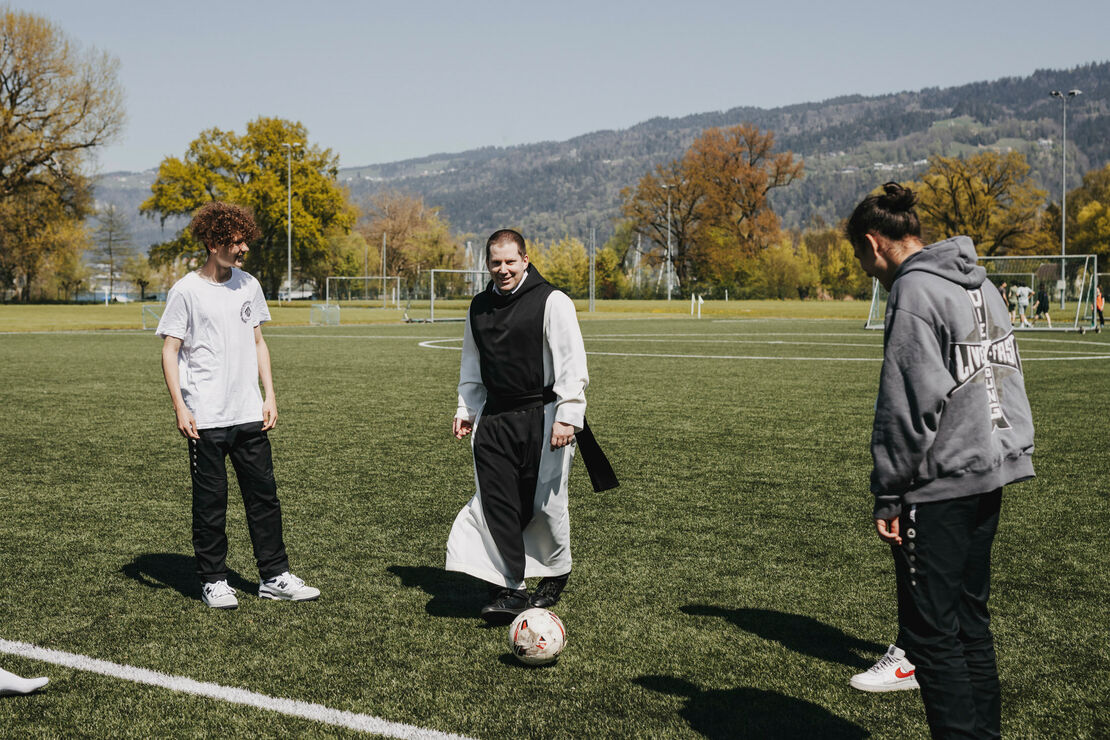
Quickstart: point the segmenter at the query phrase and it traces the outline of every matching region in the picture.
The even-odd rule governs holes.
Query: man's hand
[[[199,434],[194,416],[184,404],[175,407],[175,411],[177,422],[177,427],[179,431],[185,438],[199,440]]]
[[[457,418],[457,417],[453,419],[453,435],[458,439],[462,439],[468,435],[473,430],[473,422],[465,419]]]
[[[276,424],[278,416],[276,405],[276,401],[271,397],[265,400],[263,404],[263,422],[262,431],[267,431],[272,429]]]
[[[551,444],[551,450],[555,450],[566,446],[572,442],[574,438],[574,426],[557,421],[552,425]]]
[[[902,545],[902,538],[900,534],[900,524],[899,517],[894,517],[889,519],[876,519],[875,524],[877,532],[880,538],[886,542],[893,544]]]

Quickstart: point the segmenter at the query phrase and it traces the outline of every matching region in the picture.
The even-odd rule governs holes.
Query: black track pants
[[[270,443],[260,421],[236,426],[199,430],[200,440],[189,440],[190,465],[193,491],[193,542],[199,576],[204,583],[223,580],[227,578],[226,559],[228,544],[225,530],[228,486],[225,457],[229,457],[235,470],[245,507],[249,531],[260,576],[264,579],[278,575],[289,569],[282,533],[281,507],[276,492]]]
[[[991,548],[998,524],[1002,489],[969,497],[905,507],[899,521],[904,544],[892,547],[895,562],[900,628],[898,642],[914,665],[933,738],[974,738],[978,740],[1000,737],[1000,689],[988,608]]]
[[[474,455],[483,513],[488,529],[514,580],[523,582],[525,570],[525,556],[523,531],[532,518],[541,452],[544,442],[544,408],[540,407],[482,415],[475,434]]]

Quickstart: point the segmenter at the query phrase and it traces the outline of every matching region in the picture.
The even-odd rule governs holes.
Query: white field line
[[[882,358],[817,357],[779,356],[735,355],[722,355],[675,354],[657,353],[629,353],[586,351],[588,355],[628,357],[645,357],[668,358],[697,359],[751,360],[786,361],[844,362],[880,362]]]
[[[246,690],[209,683],[132,666],[113,663],[77,654],[43,648],[28,643],[0,640],[0,652],[142,684],[152,685],[170,690],[253,707],[340,727],[397,738],[428,740],[467,739],[463,736],[425,729],[368,715],[330,708],[319,704],[268,696]]]
[[[1062,357],[1022,357],[1022,362],[1045,361],[1070,361],[1093,360],[1105,360],[1110,359],[1110,354],[1105,355],[1072,356]]]
[[[276,331],[269,331],[264,334],[267,339],[274,338],[299,338],[322,339],[362,339],[387,340],[394,339],[411,341],[414,337],[410,336],[394,335],[333,335],[323,334],[319,335],[311,334],[289,334]],[[439,337],[443,340],[452,339],[451,337]]]
[[[845,357],[771,356],[749,355],[715,355],[668,353],[646,353],[610,352],[587,350],[586,355],[625,357],[648,357],[682,359],[760,360],[775,361],[838,362],[881,362],[883,358]],[[799,344],[810,346],[881,348],[879,344],[864,344],[813,342],[791,342],[775,340],[767,340],[759,342],[749,340],[735,343],[776,345]],[[1022,357],[1022,362],[1051,361],[1110,360],[1110,354],[1100,355],[1038,357]],[[418,346],[426,348],[461,351],[461,346],[443,346],[444,343],[461,343],[462,338],[449,338],[447,339],[431,339],[420,342]],[[630,335],[606,335],[602,338],[592,334],[583,339],[609,338],[614,339]],[[668,340],[653,340],[636,338],[628,341],[637,342],[656,342]],[[1050,351],[1028,349],[1027,352],[1045,352]],[[1059,352],[1068,350],[1055,350]]]
[[[881,348],[881,343],[857,343],[835,342],[805,341],[794,341],[771,339],[689,339],[685,338],[659,339],[636,338],[627,340],[628,343],[640,344],[661,343],[682,344],[754,344],[846,347]],[[616,337],[606,337],[613,341],[622,341]],[[586,336],[583,338],[589,340],[597,338],[593,336]]]
[[[847,337],[860,338],[860,332],[754,332],[664,333],[602,334],[584,334],[584,338],[588,339],[595,338],[649,338],[654,337],[669,338],[704,337],[708,338],[731,337]],[[1056,339],[1045,337],[1021,335],[1016,335],[1020,344],[1032,342],[1043,342],[1090,346],[1104,348],[1110,351],[1110,341],[1096,341],[1061,339]],[[876,334],[876,346],[881,345],[881,335]]]

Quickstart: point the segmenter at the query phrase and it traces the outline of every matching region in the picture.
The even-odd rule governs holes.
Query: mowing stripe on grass
[[[647,357],[693,359],[759,360],[773,360],[812,361],[877,362],[883,358],[852,358],[830,357],[794,357],[772,356],[707,355],[689,354],[637,353],[586,351],[587,355],[630,357]],[[461,351],[461,346],[443,346],[438,343],[447,341],[462,342],[461,338],[449,340],[430,340],[418,343],[421,348],[439,349]]]
[[[0,639],[0,652],[129,681],[168,689],[172,691],[206,697],[230,703],[246,705],[335,726],[397,738],[440,740],[454,739],[467,740],[464,736],[425,729],[368,715],[330,708],[323,705],[295,700],[273,697],[241,689],[214,684],[127,665],[116,664],[82,655],[38,647],[32,644]]]

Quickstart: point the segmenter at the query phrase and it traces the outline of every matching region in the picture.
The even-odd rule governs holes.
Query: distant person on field
[[[855,207],[845,232],[864,271],[888,289],[883,358],[871,440],[873,516],[878,537],[889,544],[895,565],[900,630],[897,641],[914,665],[931,733],[936,738],[1000,738],[1000,689],[988,607],[991,547],[998,525],[1003,485],[1032,478],[1033,427],[1018,351],[1004,299],[988,280],[969,238],[960,236],[924,246],[912,192],[893,181]]]
[[[1103,312],[1104,306],[1104,298],[1100,287],[1096,285],[1095,300],[1095,306],[1098,317],[1098,322],[1100,329],[1104,324],[1104,316]]]
[[[1050,306],[1049,302],[1050,300],[1047,291],[1042,285],[1036,295],[1036,305],[1033,324],[1037,320],[1043,318],[1047,323],[1048,328],[1052,329],[1051,319],[1049,314]]]
[[[169,292],[156,334],[163,338],[162,367],[175,412],[178,430],[188,441],[193,496],[192,507],[193,542],[204,603],[213,608],[234,609],[239,603],[227,580],[226,558],[228,545],[225,530],[228,485],[224,458],[230,457],[238,479],[260,578],[259,597],[294,601],[315,600],[321,593],[290,573],[283,539],[281,509],[277,496],[268,431],[275,427],[278,415],[274,393],[269,352],[260,325],[271,318],[258,280],[240,269],[249,243],[261,235],[249,211],[235,205],[216,201],[199,208],[189,226],[195,238],[206,246],[207,262],[178,281]],[[265,399],[258,390],[260,378],[265,391]]]
[[[998,290],[1010,314],[1011,322],[1013,319],[1012,313],[1014,307],[1011,298],[1011,290],[1007,282],[1003,280],[998,287]]]
[[[1022,328],[1032,326],[1028,318],[1030,303],[1033,293],[1032,288],[1023,284],[1014,287],[1013,292],[1016,297],[1016,299]]]
[[[451,430],[457,439],[471,436],[477,490],[455,519],[447,542],[446,569],[466,573],[490,584],[490,601],[481,611],[481,617],[491,623],[507,623],[529,607],[550,608],[557,603],[571,573],[568,496],[569,475],[576,448],[580,448],[596,490],[617,486],[615,476],[593,439],[585,419],[588,376],[585,349],[572,300],[547,282],[529,262],[524,239],[517,231],[502,229],[488,237],[485,256],[492,282],[472,300],[465,322],[456,411]],[[525,577],[542,577],[534,593],[528,594]],[[594,480],[599,470],[604,480]]]
[[[33,693],[47,684],[49,679],[45,677],[39,677],[27,679],[18,676],[0,668],[0,696],[21,695]]]

